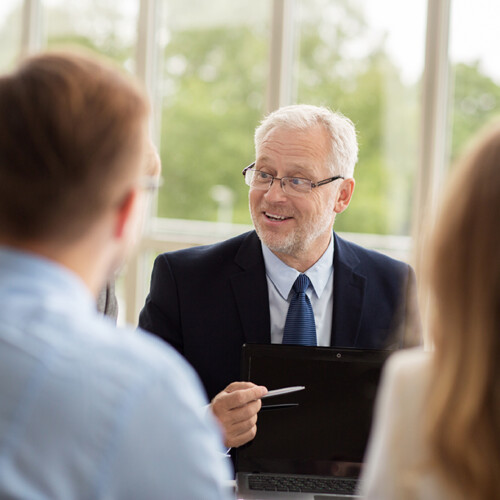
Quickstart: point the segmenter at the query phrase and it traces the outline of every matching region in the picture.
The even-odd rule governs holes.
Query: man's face
[[[152,144],[144,131],[142,146],[130,159],[130,177],[123,189],[127,194],[125,199],[129,206],[125,205],[121,206],[122,213],[119,220],[123,226],[117,233],[119,237],[117,241],[117,254],[113,264],[112,272],[116,271],[137,249],[137,245],[142,237],[146,222],[150,214],[150,209],[155,186],[158,182],[161,166],[159,158]]]
[[[324,252],[330,240],[335,215],[334,211],[339,180],[313,189],[310,193],[300,196],[292,196],[284,193],[278,181],[274,181],[269,191],[253,189],[249,190],[249,203],[252,220],[260,239],[276,254],[286,262],[290,258],[314,263]],[[334,175],[327,165],[327,159],[330,151],[327,133],[319,125],[307,131],[300,131],[283,128],[272,129],[265,137],[257,154],[255,168],[280,178],[285,176],[306,178],[316,182],[330,177]]]

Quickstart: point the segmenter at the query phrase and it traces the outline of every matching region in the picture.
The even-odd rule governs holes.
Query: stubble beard
[[[296,258],[300,258],[303,254],[314,252],[313,246],[318,238],[326,232],[331,233],[333,226],[333,221],[331,221],[331,214],[333,211],[333,205],[328,207],[316,221],[310,220],[306,221],[296,228],[285,234],[274,233],[263,228],[259,220],[262,209],[255,214],[250,205],[250,212],[254,227],[260,239],[273,253],[287,255]]]

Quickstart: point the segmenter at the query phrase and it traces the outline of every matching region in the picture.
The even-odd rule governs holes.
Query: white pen
[[[286,394],[295,392],[300,391],[305,389],[305,386],[291,386],[293,387],[288,387],[272,390],[268,392],[268,393],[261,397],[261,399],[264,399],[270,397]]]

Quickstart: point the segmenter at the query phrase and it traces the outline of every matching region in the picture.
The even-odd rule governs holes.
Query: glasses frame
[[[140,176],[139,182],[140,188],[146,191],[151,192],[156,192],[163,184],[163,178],[155,176],[148,175]]]
[[[286,179],[299,179],[310,182],[311,190],[307,192],[302,193],[298,191],[286,193],[289,194],[300,196],[302,194],[309,194],[312,190],[312,189],[332,182],[339,179],[345,179],[344,177],[339,175],[322,180],[315,183],[310,180],[306,178],[289,176],[285,176],[281,178],[276,177],[271,174],[264,172],[271,177],[271,181],[267,190],[271,188],[275,180],[279,180],[281,188],[286,194],[284,187],[283,180]],[[246,180],[246,175],[247,171],[251,171],[260,172],[260,170],[251,167],[254,167],[256,162],[253,162],[242,170],[242,174]],[[262,188],[256,188],[254,189],[266,190]],[[253,185],[248,187],[254,187]]]

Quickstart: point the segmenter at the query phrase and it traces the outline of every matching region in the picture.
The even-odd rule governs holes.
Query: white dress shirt
[[[310,268],[305,272],[311,283],[306,293],[310,300],[314,315],[315,321],[318,346],[330,346],[332,322],[333,302],[333,285],[334,281],[333,264],[334,245],[332,236],[328,247],[320,259]],[[266,271],[266,276],[268,285],[271,329],[271,344],[282,344],[284,327],[293,291],[293,284],[300,273],[295,269],[287,265],[276,256],[267,246],[262,243],[262,248]]]

